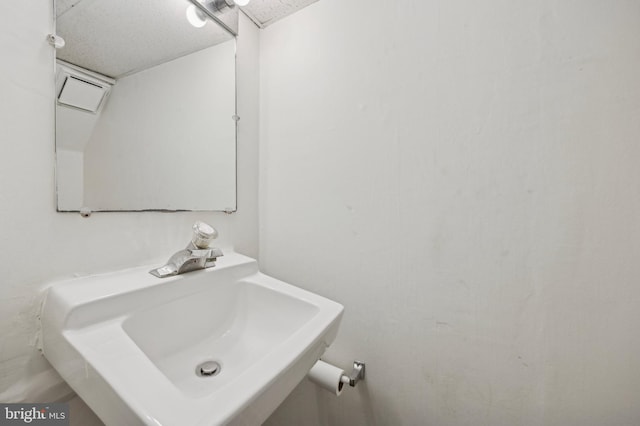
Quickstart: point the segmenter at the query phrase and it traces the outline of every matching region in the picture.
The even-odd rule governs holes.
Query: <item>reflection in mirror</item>
[[[188,0],[57,0],[56,13],[57,34],[66,41],[65,47],[56,51],[56,174],[59,211],[79,211],[83,206],[95,211],[184,210],[214,210],[235,211],[236,203],[235,38],[210,19],[198,28],[187,21]]]

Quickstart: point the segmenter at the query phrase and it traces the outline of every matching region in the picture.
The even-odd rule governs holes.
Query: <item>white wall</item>
[[[86,219],[77,214],[56,212],[54,189],[54,106],[53,51],[44,38],[52,31],[52,6],[50,1],[0,3],[0,50],[4,53],[0,70],[0,91],[4,100],[0,104],[0,222],[2,229],[0,256],[2,271],[0,278],[0,402],[51,400],[66,393],[65,388],[50,388],[61,382],[35,348],[36,316],[44,283],[50,279],[110,270],[164,260],[189,241],[192,223],[199,218],[219,228],[221,246],[234,246],[239,251],[254,257],[258,254],[257,231],[257,127],[258,120],[257,30],[243,18],[238,49],[240,66],[238,107],[242,120],[239,133],[238,156],[238,212],[232,215],[214,213],[97,213]]]
[[[337,399],[304,382],[273,416],[267,425],[418,425],[565,426],[636,425],[640,423],[640,332],[640,243],[640,36],[640,3],[627,1],[441,1],[323,0],[261,31],[261,91],[260,228],[261,264],[265,272],[341,302],[347,307],[340,332],[325,358],[347,368],[353,359],[367,361],[367,382]]]
[[[56,176],[57,208],[62,211],[77,210],[84,206],[84,155],[82,151],[69,150],[57,147],[55,155],[56,159]]]
[[[231,40],[120,79],[114,85],[85,150],[85,204],[94,210],[140,210],[151,209],[234,210],[236,203],[236,148],[235,139],[236,123],[232,118],[235,113],[235,86],[228,83],[235,80],[235,41]]]
[[[53,156],[53,56],[44,36],[51,31],[49,2],[0,2],[0,91],[6,101],[0,103],[0,220],[2,224],[0,296],[0,401],[35,401],[42,395],[63,394],[51,370],[34,348],[35,318],[44,281],[77,273],[92,273],[161,259],[185,243],[192,221],[203,218],[220,228],[222,243],[257,256],[257,69],[261,70],[260,250],[262,266],[267,272],[337,300],[347,306],[341,332],[326,358],[347,368],[354,357],[366,361],[369,369],[364,385],[335,399],[304,382],[268,424],[545,425],[634,425],[638,423],[640,337],[636,329],[639,322],[640,182],[638,136],[640,132],[640,40],[637,36],[640,4],[624,1],[456,2],[355,0],[323,0],[268,28],[261,34],[262,62],[256,62],[257,32],[242,19],[240,54],[239,211],[235,215],[182,213],[103,213],[88,218],[55,212]]]

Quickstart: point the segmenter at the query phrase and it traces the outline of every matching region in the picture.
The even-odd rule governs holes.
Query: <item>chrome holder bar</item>
[[[349,384],[350,387],[355,387],[358,382],[365,379],[365,362],[354,361],[353,365],[353,369],[351,373],[342,377],[342,381]]]

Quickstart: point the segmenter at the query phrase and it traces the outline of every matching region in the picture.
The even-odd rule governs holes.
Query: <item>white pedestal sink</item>
[[[259,273],[256,260],[228,251],[213,268],[161,279],[147,273],[153,265],[112,273],[51,283],[41,315],[44,355],[70,385],[107,425],[120,426],[150,425],[175,426],[208,425],[260,425],[304,377],[336,335],[343,309],[340,304]]]

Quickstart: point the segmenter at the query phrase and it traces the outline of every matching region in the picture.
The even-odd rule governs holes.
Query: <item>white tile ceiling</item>
[[[246,6],[242,7],[242,11],[259,26],[263,28],[319,0],[253,0]]]
[[[216,44],[231,38],[228,33],[212,22],[208,22],[203,28],[193,28],[186,19],[186,8],[190,3],[186,0],[58,0],[56,32],[66,40],[66,46],[56,52],[58,58],[92,71],[115,78],[159,64]]]
[[[57,51],[57,58],[115,79],[214,45],[231,38],[229,34],[213,22],[209,22],[202,28],[194,28],[187,21],[185,15],[186,7],[191,3],[187,0],[56,0],[56,32],[68,42],[65,47]],[[243,12],[262,28],[318,0],[252,0],[248,5],[242,8]]]

